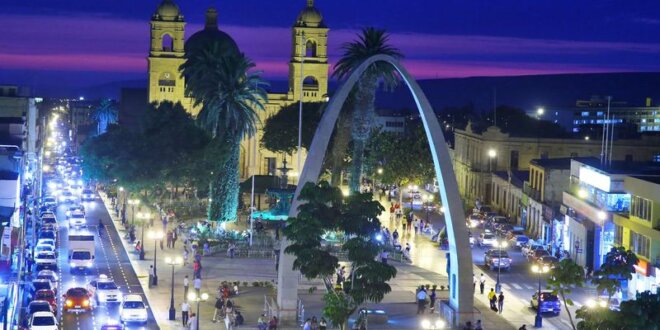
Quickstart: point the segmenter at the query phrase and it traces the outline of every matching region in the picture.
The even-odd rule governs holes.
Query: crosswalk
[[[501,285],[504,290],[535,290],[539,288],[534,286],[533,285],[522,283],[521,284],[515,283],[507,284],[509,283],[502,283]]]

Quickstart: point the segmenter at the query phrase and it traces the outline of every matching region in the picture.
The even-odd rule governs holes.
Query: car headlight
[[[86,266],[88,267],[92,267],[93,266],[93,262],[89,261],[91,262],[88,262]]]
[[[76,264],[73,262],[71,262],[70,265],[70,267],[76,267]]]

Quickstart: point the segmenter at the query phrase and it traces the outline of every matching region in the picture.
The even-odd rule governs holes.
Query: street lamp
[[[154,251],[153,278],[153,285],[157,285],[158,281],[157,272],[157,241],[162,239],[164,235],[162,231],[150,231],[148,235],[150,236],[148,237],[154,240]]]
[[[488,152],[489,162],[489,171],[492,172],[492,163],[493,159],[497,156],[497,154],[496,150],[491,148]]]
[[[540,266],[536,264],[531,267],[532,272],[536,273],[538,277],[538,290],[537,313],[535,319],[535,328],[542,328],[541,301],[541,275],[546,273],[551,269],[546,265]]]
[[[545,111],[543,107],[538,107],[536,113],[538,117],[544,116],[543,115]]]
[[[151,215],[149,212],[138,212],[137,215],[138,219],[141,220],[142,224],[142,232],[141,237],[142,247],[144,247],[144,240],[145,224],[148,219],[150,219]],[[144,248],[140,249],[139,259],[141,260],[145,260],[145,255]]]
[[[501,292],[500,274],[501,270],[502,260],[502,248],[506,248],[509,244],[505,241],[495,241],[495,245],[498,249],[498,268],[497,266],[498,272],[497,271],[496,289],[495,287],[496,292]]]
[[[197,316],[196,321],[196,329],[199,329],[199,320],[200,316],[199,314],[200,302],[208,300],[209,296],[207,293],[202,293],[198,296],[195,292],[190,292],[188,295],[188,300],[192,302],[196,302],[197,303],[196,316]]]
[[[166,257],[165,260],[166,264],[172,266],[171,279],[171,297],[169,313],[169,320],[173,322],[176,318],[176,310],[174,304],[174,272],[175,266],[183,264],[183,261],[181,257],[178,257],[174,259],[170,257]]]
[[[383,169],[382,168],[378,168],[377,170],[377,174],[379,174],[379,175],[383,174]]]
[[[592,299],[591,299],[586,302],[586,306],[591,309],[598,308],[598,307],[603,308],[607,308],[608,306],[608,302],[604,300],[600,300],[596,301]]]
[[[421,328],[424,329],[434,329],[432,330],[439,329],[443,329],[445,326],[445,322],[441,319],[439,318],[434,321],[436,322],[431,322],[431,320],[427,319],[422,320],[421,323]]]
[[[138,199],[129,199],[128,202],[129,206],[130,204],[132,208],[132,221],[131,225],[134,226],[135,214],[135,206],[139,205],[140,204],[140,200]]]

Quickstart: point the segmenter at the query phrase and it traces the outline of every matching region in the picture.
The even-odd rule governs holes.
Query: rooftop
[[[594,158],[590,157],[582,160],[574,159],[581,163],[600,170],[609,174],[617,174],[660,175],[660,163],[654,162],[643,162],[621,161],[612,161],[611,164],[607,164],[603,165],[598,158]]]
[[[660,185],[660,172],[656,174],[658,175],[644,176],[635,175],[631,176],[631,177],[644,181]]]
[[[515,186],[522,189],[524,181],[529,181],[529,170],[515,170],[513,171],[496,171],[492,173],[497,176],[506,181],[509,181],[509,175],[511,175],[511,179],[510,182]]]
[[[571,160],[575,159],[574,160],[582,162],[591,160],[598,160],[594,157],[567,157],[563,158],[558,158],[536,159],[530,160],[530,164],[547,169],[570,169]]]

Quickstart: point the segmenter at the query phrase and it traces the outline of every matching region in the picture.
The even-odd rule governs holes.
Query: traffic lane
[[[97,224],[99,220],[103,221],[105,230],[102,231],[101,240],[103,244],[102,253],[106,254],[109,261],[105,268],[112,276],[120,287],[124,295],[129,294],[137,294],[143,297],[147,306],[149,304],[145,296],[136,273],[132,267],[128,254],[125,250],[120,240],[120,234],[111,223],[112,219],[100,198],[98,198],[93,202],[94,206],[89,208],[89,215]],[[159,329],[151,308],[147,309],[148,315],[148,321],[146,325],[132,324],[126,326],[131,329]],[[106,308],[107,314],[110,318],[114,317],[119,321],[119,309]]]

